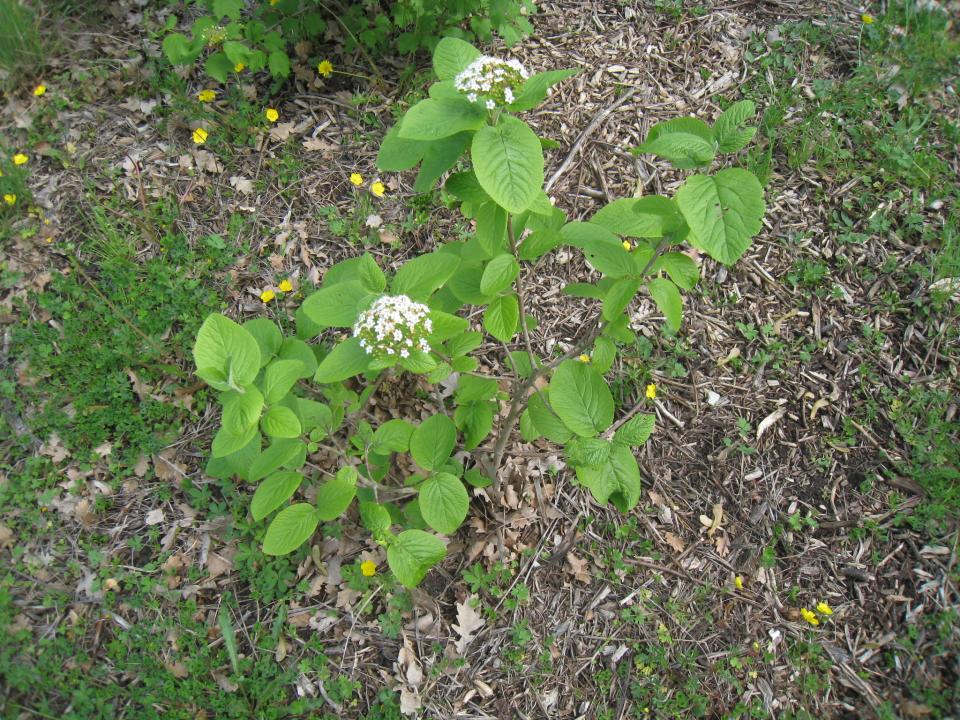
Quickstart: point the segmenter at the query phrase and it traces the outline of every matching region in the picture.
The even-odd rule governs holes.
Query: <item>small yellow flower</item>
[[[264,291],[260,294],[260,298],[262,302],[267,303],[275,299],[276,295],[274,291],[269,289]]]
[[[628,252],[632,250],[632,245],[630,241],[624,240],[622,244],[623,248]]]
[[[739,575],[737,575],[734,580],[735,587],[739,590],[742,590],[744,586],[743,578]]]
[[[195,144],[200,145],[205,143],[208,137],[208,133],[205,129],[201,128],[196,128],[192,134],[192,138]]]
[[[864,24],[872,24],[875,22],[875,18],[871,15],[867,13],[861,14],[861,19]]]
[[[334,70],[333,64],[328,60],[322,60],[318,65],[317,70],[320,75],[325,78],[329,78],[332,74]]]
[[[270,5],[273,6],[277,4],[278,4],[279,0],[269,0]]]
[[[23,165],[27,163],[29,158],[26,154],[20,153],[16,153],[12,158],[13,163],[18,166]]]
[[[6,204],[11,206],[15,204],[17,197],[15,194],[10,193],[4,194],[3,199]]]
[[[292,283],[289,279],[285,279],[278,284],[278,289],[283,292],[290,292],[294,289]]]
[[[821,615],[828,616],[832,615],[833,611],[829,604],[825,601],[822,601],[817,604],[816,609]]]
[[[800,612],[804,620],[805,620],[810,624],[814,626],[819,626],[820,622],[815,613],[811,611],[806,608],[801,608]]]
[[[243,71],[245,69],[246,65],[243,63],[238,62],[234,66],[234,71],[235,73],[239,73]]]
[[[655,399],[657,394],[657,388],[655,384],[651,383],[646,386],[645,394],[647,399]]]
[[[275,122],[279,119],[279,113],[276,109],[272,108],[267,108],[265,112],[265,116],[268,121],[272,123]]]
[[[350,176],[350,181],[353,185],[358,187],[362,185],[364,181],[362,175],[358,173],[352,173]]]
[[[40,84],[35,87],[33,91],[33,95],[37,97],[44,95],[47,89],[44,84]]]
[[[385,192],[385,187],[381,181],[377,181],[371,184],[370,190],[372,194],[376,197],[380,198],[384,196]]]
[[[376,563],[372,561],[368,560],[362,563],[360,567],[362,575],[366,577],[373,577],[376,573]]]
[[[197,93],[197,99],[201,102],[211,102],[216,99],[216,91],[209,89],[205,89]]]
[[[591,360],[590,356],[586,354],[581,354],[578,358],[579,361],[583,363],[589,363]]]

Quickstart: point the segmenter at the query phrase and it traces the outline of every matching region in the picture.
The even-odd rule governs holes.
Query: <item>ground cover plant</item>
[[[449,718],[952,717],[958,704],[957,633],[957,65],[956,6],[914,2],[861,8],[664,3],[521,5],[410,6],[422,19],[403,27],[404,3],[366,8],[360,21],[346,7],[292,2],[170,4],[120,1],[97,9],[15,3],[26,27],[49,30],[28,58],[0,36],[0,58],[23,58],[16,74],[3,75],[0,164],[0,705],[3,717]],[[171,65],[164,40],[215,14],[226,35],[184,64]],[[244,43],[244,68],[211,78],[205,65],[230,42]],[[500,18],[527,18],[535,32],[507,47],[487,31]],[[272,50],[255,25],[288,17]],[[291,72],[273,74],[268,55],[283,50]]]

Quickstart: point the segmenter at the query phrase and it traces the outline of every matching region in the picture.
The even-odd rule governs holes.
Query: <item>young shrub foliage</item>
[[[712,127],[695,119],[673,120],[654,127],[637,152],[655,152],[682,168],[701,170],[687,178],[674,197],[652,196],[615,200],[585,221],[570,221],[544,194],[544,142],[515,114],[543,102],[551,85],[573,75],[571,70],[529,75],[519,63],[488,57],[464,41],[447,37],[436,46],[434,65],[439,81],[385,136],[378,160],[383,170],[420,168],[416,186],[426,191],[464,159],[468,168],[447,176],[445,186],[476,225],[475,234],[410,260],[389,275],[367,254],[335,264],[297,312],[297,337],[285,338],[263,318],[239,325],[217,314],[206,319],[193,350],[199,375],[222,395],[223,423],[215,438],[208,473],[259,483],[250,508],[255,520],[269,519],[263,551],[283,555],[309,540],[320,523],[337,519],[356,502],[360,521],[387,552],[389,567],[401,583],[414,587],[446,553],[441,535],[453,535],[469,515],[471,485],[499,494],[499,468],[516,427],[527,442],[542,437],[562,447],[577,480],[599,502],[627,512],[639,502],[642,478],[633,452],[653,434],[654,416],[633,411],[618,422],[606,373],[614,363],[619,344],[631,342],[630,309],[637,294],[648,293],[673,331],[682,323],[682,294],[699,282],[699,266],[681,249],[685,242],[725,265],[737,261],[759,230],[764,210],[762,187],[752,174],[737,167],[708,172],[718,153],[739,151],[752,137],[752,128],[741,127],[755,112],[750,102],[733,105]],[[567,294],[597,300],[596,316],[566,352],[543,356],[526,303],[524,279],[532,263],[563,245],[580,249],[600,280],[568,284]],[[413,372],[429,383],[453,383],[452,413],[444,400],[420,423],[394,417],[375,428],[362,418],[362,408],[386,376]],[[504,347],[508,378],[484,377],[472,353],[485,343]],[[317,479],[303,473],[307,457],[328,443],[337,448],[343,464]],[[329,348],[304,343],[326,328],[342,338]],[[291,502],[305,481],[317,484],[314,503]],[[466,308],[481,323],[473,328],[463,316]],[[458,448],[468,452],[466,465],[453,458]],[[405,477],[400,468],[416,468]]]

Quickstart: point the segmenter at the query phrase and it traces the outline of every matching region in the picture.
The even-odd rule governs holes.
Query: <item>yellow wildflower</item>
[[[279,0],[269,0],[270,5],[273,6],[277,4],[278,4]]]
[[[272,108],[267,108],[265,112],[265,116],[268,121],[272,123],[275,122],[279,119],[279,113],[276,109]]]
[[[376,180],[371,186],[370,190],[373,195],[379,198],[383,197],[385,193],[385,187],[382,182]]]
[[[646,386],[645,394],[647,399],[655,399],[657,392],[657,388],[655,384],[651,383]]]
[[[200,145],[205,143],[208,137],[208,132],[202,128],[198,128],[193,131],[192,136],[194,143]]]
[[[802,617],[810,624],[814,626],[819,626],[820,622],[815,613],[811,611],[806,608],[801,608],[800,611]]]
[[[735,587],[739,590],[742,590],[744,586],[743,578],[739,575],[737,575],[734,580]]]
[[[350,175],[350,181],[353,185],[358,187],[362,185],[364,181],[362,175],[355,172]]]
[[[18,166],[23,165],[27,163],[29,158],[26,154],[20,153],[16,153],[12,158],[13,163]]]
[[[37,97],[44,95],[47,89],[44,84],[38,84],[33,91],[33,95]]]
[[[15,194],[10,193],[4,194],[3,199],[7,205],[11,206],[15,204],[17,197]]]
[[[293,289],[293,285],[289,279],[285,279],[278,284],[278,289],[283,292],[291,292]]]
[[[234,71],[235,73],[239,73],[243,71],[244,70],[246,66],[244,63],[239,62],[234,65]]]
[[[871,15],[867,13],[861,14],[861,19],[864,24],[872,24],[875,22],[875,18]]]
[[[833,614],[833,610],[826,601],[822,601],[817,604],[816,609],[820,614],[825,616],[829,616]]]
[[[591,360],[590,356],[586,354],[581,354],[578,358],[579,361],[583,363],[589,363]]]
[[[376,563],[372,561],[368,560],[362,563],[360,567],[362,575],[366,577],[373,577],[376,573]]]
[[[333,64],[328,60],[323,60],[318,64],[317,70],[320,75],[325,78],[329,78],[332,74],[334,70]]]
[[[630,242],[631,241],[624,240],[622,244],[623,248],[628,252],[632,250],[632,246]]]
[[[216,91],[209,89],[205,89],[197,93],[197,99],[201,102],[212,102],[216,97]]]
[[[268,303],[274,299],[275,299],[276,295],[273,290],[268,289],[268,290],[263,291],[260,295],[261,302]]]

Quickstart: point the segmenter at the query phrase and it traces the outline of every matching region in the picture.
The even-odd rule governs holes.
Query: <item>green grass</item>
[[[0,0],[0,17],[3,21],[0,25],[0,69],[8,74],[5,80],[0,77],[0,86],[13,86],[34,75],[46,59],[37,17],[33,10],[18,0]]]

